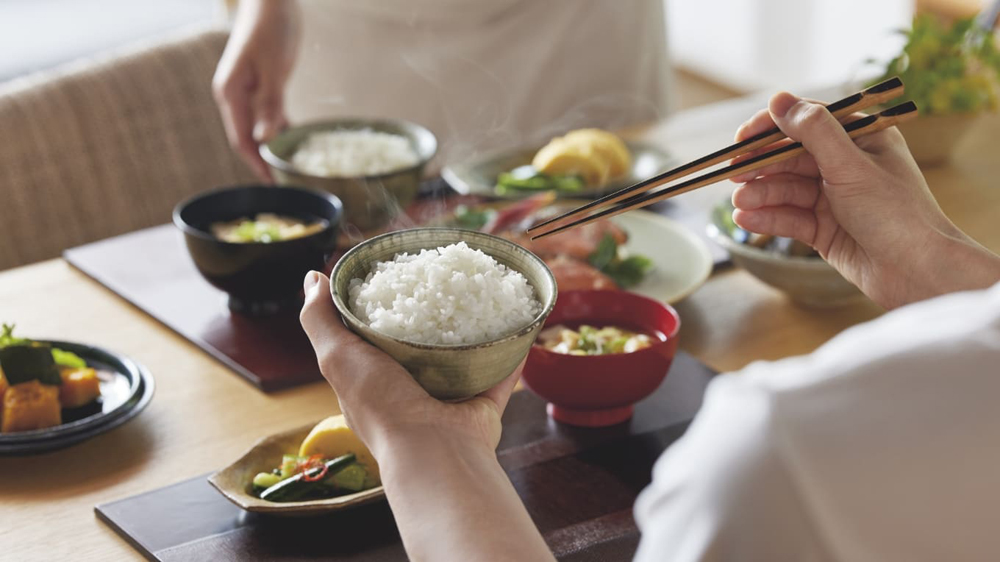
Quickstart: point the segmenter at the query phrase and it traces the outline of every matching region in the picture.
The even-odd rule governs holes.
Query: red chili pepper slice
[[[328,467],[321,457],[321,456],[317,454],[309,457],[303,464],[301,469],[303,474],[302,479],[307,482],[314,482],[323,479],[326,475],[328,471]],[[320,469],[314,473],[310,473],[314,469]]]

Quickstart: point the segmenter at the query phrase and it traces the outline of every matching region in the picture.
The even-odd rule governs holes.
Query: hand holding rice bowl
[[[525,356],[555,302],[557,289],[551,273],[541,260],[520,246],[495,236],[458,229],[442,228],[423,228],[394,232],[373,238],[350,250],[335,266],[330,280],[334,301],[347,327],[400,362],[431,395],[441,399],[467,398],[492,387],[511,374]]]

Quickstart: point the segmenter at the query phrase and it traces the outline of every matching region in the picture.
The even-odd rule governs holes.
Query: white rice
[[[293,165],[301,171],[311,175],[330,177],[353,177],[385,174],[416,165],[419,161],[419,157],[405,137],[398,135],[374,131],[370,129],[360,130],[337,130],[312,133],[298,147],[292,158]]]
[[[349,305],[356,316],[375,330],[399,339],[426,344],[468,344],[494,340],[528,325],[541,310],[541,305],[535,297],[533,289],[522,274],[508,268],[481,251],[470,248],[463,242],[431,250],[423,250],[418,254],[398,253],[392,261],[378,262],[364,280],[355,278],[349,284]]]

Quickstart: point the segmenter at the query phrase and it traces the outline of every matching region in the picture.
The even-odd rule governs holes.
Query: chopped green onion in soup
[[[543,330],[539,335],[539,342],[544,348],[557,353],[582,356],[630,353],[649,347],[653,344],[653,338],[646,334],[634,332],[611,326],[600,328],[583,324],[574,330],[562,325],[557,325]]]
[[[240,218],[232,221],[212,223],[210,231],[215,237],[225,242],[240,243],[267,243],[303,237],[316,233],[325,227],[325,221],[307,222],[296,218],[269,213],[259,213],[253,219],[247,218]]]

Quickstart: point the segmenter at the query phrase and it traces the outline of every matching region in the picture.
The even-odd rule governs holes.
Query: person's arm
[[[296,0],[241,0],[230,36],[213,78],[213,91],[231,145],[261,180],[271,181],[270,171],[258,152],[258,144],[267,140],[287,125],[284,104],[284,89],[297,56],[301,25],[298,4]]]
[[[733,179],[743,183],[733,193],[734,221],[747,230],[764,234],[791,237],[813,246],[821,255],[876,302],[888,309],[954,291],[985,288],[1000,280],[1000,259],[959,230],[946,216],[935,201],[901,134],[894,128],[852,141],[830,113],[822,106],[782,92],[771,99],[768,110],[761,111],[741,127],[737,134],[737,141],[778,125],[790,138],[802,142],[809,154]]]
[[[300,318],[316,352],[322,372],[337,392],[341,408],[350,426],[366,444],[378,461],[387,496],[407,552],[412,560],[554,560],[552,555],[497,460],[495,451],[501,432],[500,418],[520,373],[520,369],[495,388],[467,401],[447,404],[430,397],[396,361],[350,332],[342,323],[333,304],[327,277],[313,271],[305,280],[306,302]]]
[[[497,461],[496,452],[480,443],[431,432],[416,434],[412,432],[374,444],[382,471],[383,483],[409,557],[413,560],[502,560],[520,561],[553,560],[552,556],[508,478]]]

